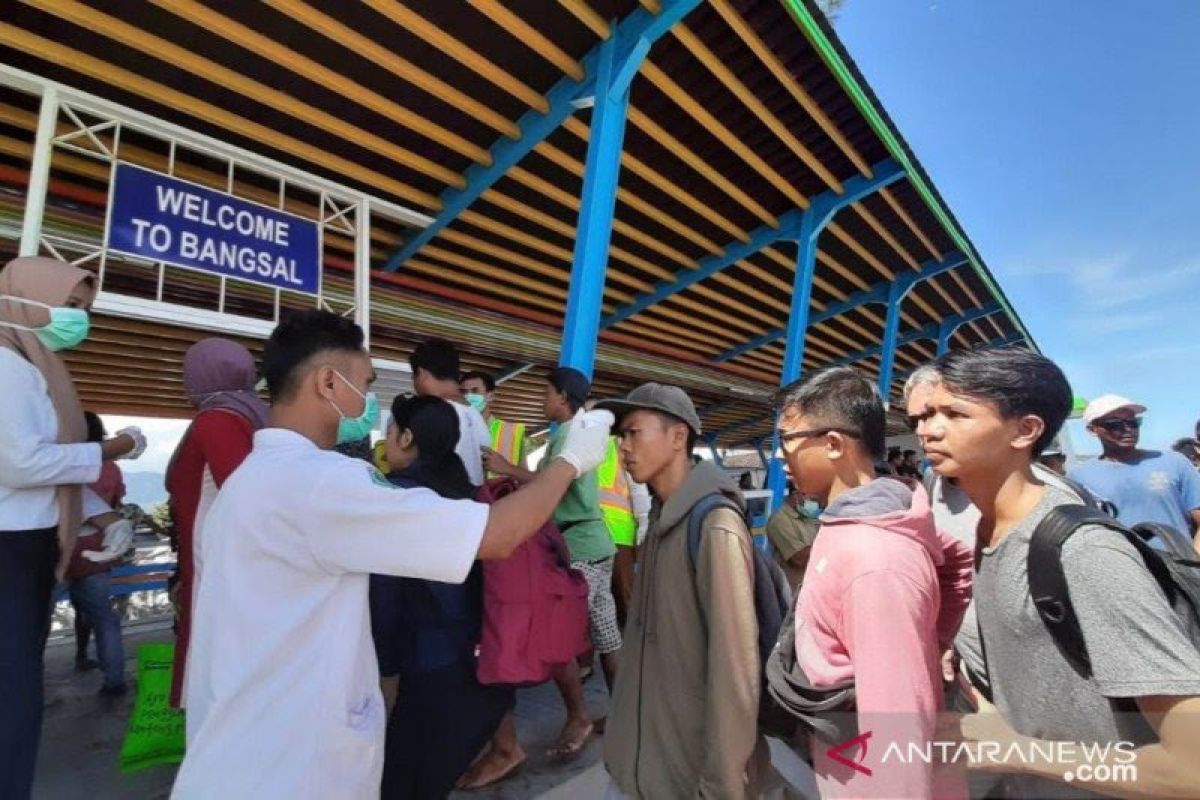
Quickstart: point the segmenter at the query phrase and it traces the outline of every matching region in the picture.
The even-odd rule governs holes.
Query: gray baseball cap
[[[697,436],[702,433],[701,421],[690,398],[684,390],[678,387],[651,382],[641,385],[630,392],[626,397],[597,401],[595,408],[609,410],[619,419],[629,412],[638,409],[654,410],[668,414],[685,422]]]

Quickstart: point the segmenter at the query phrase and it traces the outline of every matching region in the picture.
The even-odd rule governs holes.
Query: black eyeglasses
[[[779,441],[781,446],[785,446],[789,443],[830,433],[835,432],[857,439],[861,438],[861,434],[851,429],[836,427],[825,427],[813,429],[787,432],[779,432]]]
[[[1144,420],[1140,417],[1127,419],[1119,419],[1097,420],[1092,424],[1111,432],[1118,432],[1124,430],[1139,430]]]

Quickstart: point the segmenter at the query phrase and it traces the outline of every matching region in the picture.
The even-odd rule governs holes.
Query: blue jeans
[[[113,688],[125,685],[124,668],[124,654],[120,620],[112,607],[109,572],[104,572],[70,580],[68,586],[69,596],[77,614],[84,614],[94,630],[98,658],[104,675],[104,687]]]

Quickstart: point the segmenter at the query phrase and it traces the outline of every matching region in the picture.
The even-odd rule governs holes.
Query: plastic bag
[[[162,764],[178,764],[183,760],[185,749],[185,721],[183,712],[170,706],[174,653],[174,643],[146,643],[138,647],[138,675],[136,700],[128,731],[119,756],[120,769],[125,774]]]

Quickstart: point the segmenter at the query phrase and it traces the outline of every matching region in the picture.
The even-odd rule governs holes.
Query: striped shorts
[[[609,557],[598,561],[571,561],[571,567],[578,570],[584,575],[589,587],[588,607],[589,613],[589,632],[593,648],[597,653],[604,654],[615,652],[621,648],[622,638],[617,619],[615,602],[611,591],[614,557]]]

